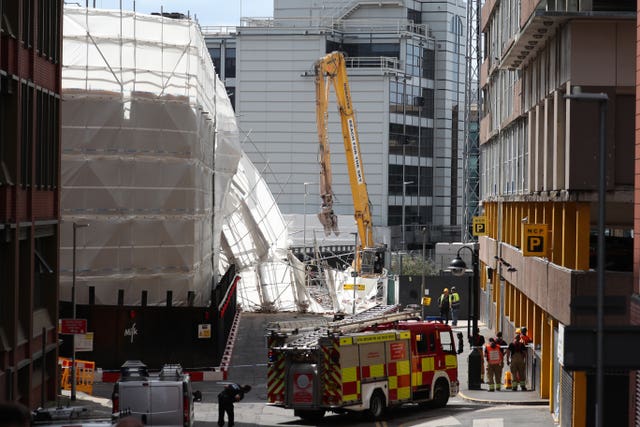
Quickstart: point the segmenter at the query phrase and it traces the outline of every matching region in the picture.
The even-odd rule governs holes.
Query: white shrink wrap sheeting
[[[222,224],[218,217],[241,155],[235,116],[224,87],[217,77],[198,24],[188,19],[172,19],[118,10],[89,9],[67,6],[64,13],[62,132],[61,212],[63,223],[61,238],[61,300],[71,300],[73,241],[72,222],[90,225],[77,231],[76,299],[79,304],[88,304],[89,286],[95,289],[95,304],[117,304],[118,290],[124,290],[124,305],[140,305],[145,290],[148,305],[164,305],[170,290],[173,305],[208,305],[214,279],[224,272],[215,271],[220,253]]]

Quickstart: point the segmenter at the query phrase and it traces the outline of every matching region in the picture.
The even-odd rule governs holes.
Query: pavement
[[[466,341],[468,320],[459,320],[457,326],[453,327],[454,333],[458,332],[462,332],[465,339],[464,352],[458,356],[458,371],[460,386],[459,396],[466,401],[483,404],[492,405],[549,405],[549,400],[540,398],[539,391],[535,390],[529,391],[512,391],[503,387],[501,391],[489,392],[488,385],[483,383],[480,390],[471,390],[468,386],[468,357],[471,351],[470,347]],[[480,334],[484,336],[486,341],[495,336],[495,332],[486,327],[484,323],[478,321],[478,326],[480,330]],[[502,375],[509,370],[508,366],[505,364]]]

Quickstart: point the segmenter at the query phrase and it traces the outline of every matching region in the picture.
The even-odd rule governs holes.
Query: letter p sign
[[[546,241],[547,243],[547,224],[524,224],[524,241],[523,256],[547,256]]]

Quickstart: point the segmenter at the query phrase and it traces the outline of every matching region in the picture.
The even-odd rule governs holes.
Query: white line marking
[[[504,419],[502,418],[487,418],[483,419],[474,419],[473,423],[473,427],[503,427],[504,425]]]

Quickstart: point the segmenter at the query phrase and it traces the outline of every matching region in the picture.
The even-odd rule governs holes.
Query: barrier
[[[75,359],[75,363],[76,391],[81,391],[92,395],[93,390],[95,366],[95,362]],[[72,362],[70,358],[58,357],[58,363],[62,371],[61,384],[61,388],[65,390],[71,390],[71,370]]]

